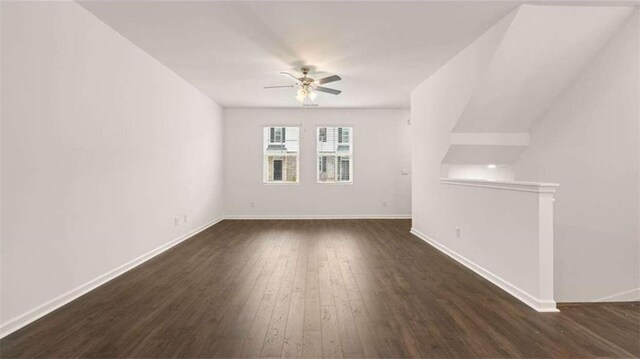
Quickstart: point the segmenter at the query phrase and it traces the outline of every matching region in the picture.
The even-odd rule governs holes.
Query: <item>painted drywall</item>
[[[262,86],[291,83],[278,73],[285,70],[299,75],[301,65],[311,65],[313,79],[335,74],[342,76],[343,80],[329,85],[344,91],[344,96],[325,97],[320,104],[325,108],[383,108],[408,107],[408,91],[433,72],[506,13],[518,6],[515,2],[439,1],[405,1],[400,5],[393,1],[80,1],[86,8],[215,99],[225,107],[277,107],[300,108],[295,98],[280,90],[264,91]]]
[[[478,180],[457,180],[447,179],[442,181],[441,193],[443,202],[443,230],[437,240],[425,235],[413,227],[412,232],[491,281],[538,311],[556,311],[553,296],[553,215],[552,217],[554,185]]]
[[[410,137],[409,112],[405,110],[387,109],[305,109],[225,109],[224,116],[225,155],[224,160],[225,214],[232,217],[312,217],[335,216],[408,216],[410,212],[410,174],[402,174],[402,169],[410,169]],[[300,126],[300,184],[263,184],[262,176],[263,146],[262,139],[263,127],[275,125]],[[353,126],[353,184],[319,184],[316,180],[316,127],[334,125]]]
[[[512,181],[515,179],[512,166],[506,165],[496,165],[492,166],[484,165],[449,165],[443,164],[443,177],[449,178],[466,179],[480,179],[500,181]]]
[[[640,82],[639,34],[637,11],[612,39],[571,87],[561,96],[531,131],[531,143],[514,167],[517,180],[525,180],[559,182],[561,186],[556,196],[555,211],[556,295],[558,301],[639,300],[640,276],[640,235],[638,227],[639,207],[639,162]]]
[[[632,11],[632,7],[614,6],[554,6],[522,5],[495,53],[489,67],[485,69],[485,79],[467,104],[456,124],[455,132],[527,132],[533,123],[537,121],[605,43],[620,28]]]
[[[517,160],[525,146],[527,134],[531,127],[553,104],[555,100],[580,74],[589,62],[622,25],[633,11],[633,7],[615,6],[553,6],[523,5],[518,8],[515,16],[499,45],[492,53],[492,59],[486,66],[477,69],[483,78],[474,89],[473,95],[468,98],[456,121],[451,146],[443,162],[451,164],[512,164]]]
[[[411,101],[412,139],[412,231],[445,252],[538,310],[553,310],[554,304],[548,291],[540,291],[543,274],[552,271],[552,254],[541,255],[541,205],[537,193],[472,186],[468,187],[444,184],[440,180],[441,175],[449,173],[449,164],[442,166],[443,161],[453,141],[451,134],[460,115],[468,101],[483,80],[484,72],[517,13],[512,13],[499,22],[432,76],[412,91]],[[478,171],[478,167],[466,165],[460,168],[453,166],[453,173],[459,170],[468,174],[473,170]],[[508,169],[501,174],[508,176]],[[460,228],[460,236],[455,232]]]
[[[458,128],[461,114],[466,113],[466,119],[472,119],[475,104],[472,100],[476,93],[485,91],[483,85],[491,75],[496,62],[509,57],[508,51],[519,57],[528,47],[528,41],[514,42],[514,36],[551,35],[545,32],[538,33],[535,26],[528,26],[530,33],[522,32],[535,14],[537,25],[546,21],[546,15],[565,18],[567,23],[577,22],[598,34],[587,38],[580,36],[582,48],[572,48],[573,57],[581,59],[575,62],[575,76],[566,78],[566,86],[551,100],[538,101],[546,124],[540,125],[530,135],[531,154],[524,154],[520,171],[514,170],[516,180],[522,180],[560,183],[557,215],[554,282],[557,301],[619,300],[632,298],[637,292],[638,282],[638,179],[637,175],[638,151],[638,63],[637,24],[625,25],[624,36],[618,33],[634,10],[630,8],[581,7],[574,9],[522,6],[511,20],[504,19],[415,89],[412,93],[412,212],[414,228],[450,248],[458,245],[451,238],[447,214],[447,202],[438,178],[444,171],[440,164],[452,143],[450,136],[452,131],[530,131],[523,126],[514,127]],[[544,85],[547,77],[555,75],[553,70],[539,72],[528,84],[532,86]],[[470,257],[476,254],[472,247],[459,248],[461,255]],[[525,97],[529,90],[541,90],[523,88],[519,94]],[[487,257],[476,259],[481,263],[491,259]],[[492,106],[500,106],[501,102],[488,102]],[[565,31],[566,26],[558,26],[557,31]],[[521,108],[525,114],[530,103]],[[503,229],[498,225],[494,230],[498,233]],[[565,239],[570,232],[574,240]],[[482,126],[484,122],[478,121],[474,126]]]
[[[1,295],[0,320],[5,326],[22,315],[103,275],[222,216],[222,109],[213,101],[74,2],[2,2],[2,139],[2,186]]]
[[[451,133],[465,105],[482,79],[482,70],[488,66],[496,49],[515,16],[515,12],[500,21],[433,75],[411,92],[411,116],[412,126],[411,133],[412,155],[412,224],[414,228],[428,236],[437,240],[441,237],[443,218],[441,185],[439,180],[442,175],[441,163],[451,144]]]

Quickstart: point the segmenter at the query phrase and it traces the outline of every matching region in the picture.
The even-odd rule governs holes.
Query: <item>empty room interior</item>
[[[0,202],[0,358],[640,358],[640,2],[623,0],[597,1],[226,1],[0,1]]]

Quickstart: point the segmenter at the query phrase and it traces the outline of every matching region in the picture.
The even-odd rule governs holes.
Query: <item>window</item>
[[[299,127],[265,127],[264,132],[263,147],[264,151],[263,166],[263,183],[298,183],[299,177]]]
[[[327,128],[320,128],[319,131],[319,141],[322,142],[326,142],[327,140]]]
[[[271,126],[270,131],[270,143],[279,143],[277,144],[284,142],[286,138],[286,131],[284,127],[280,127],[276,128]]]
[[[318,183],[352,183],[353,161],[352,151],[353,127],[319,127],[317,133],[317,155],[318,159],[317,176]]]

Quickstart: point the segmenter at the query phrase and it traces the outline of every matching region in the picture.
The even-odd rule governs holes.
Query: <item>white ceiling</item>
[[[501,18],[516,8],[517,4],[502,2],[229,2],[94,1],[80,3],[86,8],[138,46],[156,58],[225,107],[298,107],[292,89],[264,90],[263,86],[291,83],[278,73],[282,71],[295,71],[302,65],[309,65],[316,70],[316,78],[332,74],[339,74],[344,80],[326,85],[344,91],[339,97],[320,93],[316,101],[322,107],[409,107],[409,92]]]

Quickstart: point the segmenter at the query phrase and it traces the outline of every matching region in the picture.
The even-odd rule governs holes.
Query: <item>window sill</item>
[[[353,185],[353,181],[349,182],[323,182],[317,181],[316,184],[331,185]]]

